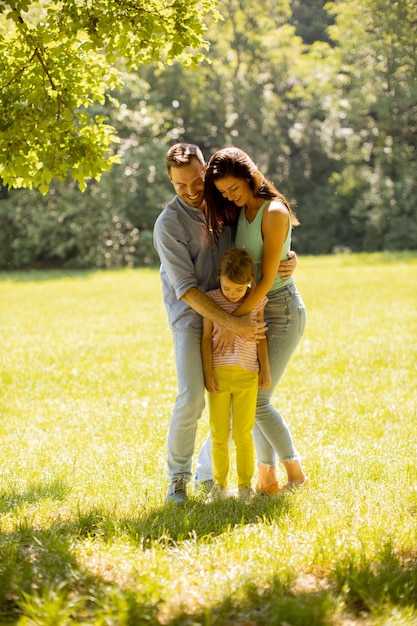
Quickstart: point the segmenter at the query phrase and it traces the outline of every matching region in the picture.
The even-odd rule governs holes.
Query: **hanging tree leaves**
[[[111,146],[117,139],[114,129],[98,111],[97,105],[103,104],[111,92],[122,84],[124,72],[149,61],[168,62],[181,57],[186,64],[196,64],[202,57],[206,15],[218,19],[214,0],[65,0],[61,2],[20,0],[7,2],[0,0],[0,104],[2,112],[0,119],[0,178],[10,187],[36,187],[45,194],[53,177],[63,179],[70,173],[83,189],[89,177],[99,178],[102,172],[108,170],[116,159],[111,152]]]

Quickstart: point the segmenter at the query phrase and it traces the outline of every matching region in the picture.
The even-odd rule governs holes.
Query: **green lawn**
[[[166,505],[166,436],[176,388],[172,346],[156,270],[0,274],[0,624],[41,625],[93,624],[102,626],[145,625],[227,626],[404,625],[417,624],[417,255],[403,253],[398,255],[347,255],[300,259],[295,278],[308,310],[307,330],[276,395],[276,403],[288,421],[311,481],[310,488],[279,497],[261,498],[249,507],[234,501],[207,506],[197,494],[183,509]],[[205,412],[198,431],[198,447],[207,433],[208,418]]]

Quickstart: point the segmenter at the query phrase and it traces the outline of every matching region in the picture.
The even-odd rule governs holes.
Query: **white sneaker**
[[[253,500],[257,498],[257,496],[255,492],[252,488],[253,487],[242,487],[238,489],[238,500],[245,503],[246,504],[250,504]]]
[[[229,490],[219,485],[215,484],[210,491],[205,502],[207,504],[217,501],[224,500],[225,500],[231,497],[230,496]]]

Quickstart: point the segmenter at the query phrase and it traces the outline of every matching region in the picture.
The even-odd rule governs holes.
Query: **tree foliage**
[[[98,177],[118,159],[111,148],[117,138],[114,129],[96,107],[103,105],[113,90],[122,85],[126,70],[136,69],[142,64],[153,61],[168,63],[179,56],[188,64],[197,63],[201,55],[205,25],[204,18],[209,14],[216,17],[213,1],[209,0],[134,0],[98,0],[82,2],[71,0],[63,2],[16,0],[0,0],[0,94],[1,117],[0,126],[0,176],[9,187],[35,187],[46,193],[53,178],[65,179],[69,172],[84,190],[86,178]]]
[[[64,181],[51,180],[49,193],[43,197],[34,190],[10,191],[9,197],[0,201],[0,267],[38,266],[49,262],[73,267],[134,265],[158,262],[151,244],[153,223],[173,192],[165,173],[164,155],[169,144],[182,140],[200,144],[207,159],[215,149],[233,144],[245,149],[290,200],[302,224],[294,232],[294,248],[301,254],[329,253],[339,250],[417,249],[417,161],[415,152],[417,135],[416,6],[411,0],[351,0],[324,5],[320,0],[267,0],[223,0],[219,6],[223,20],[207,24],[205,35],[211,46],[196,69],[188,69],[182,59],[166,63],[153,60],[127,71],[124,59],[117,58],[111,71],[123,72],[123,84],[88,109],[89,114],[106,118],[118,140],[116,164],[98,180],[90,180],[82,194],[69,178]],[[312,14],[315,18],[314,31],[310,30]]]
[[[327,0],[291,0],[291,14],[290,23],[296,26],[296,34],[301,37],[304,43],[311,45],[318,41],[324,41],[329,42],[329,38],[327,30],[328,26],[332,23],[332,17],[326,12],[325,7]]]
[[[339,113],[339,142],[333,148],[338,159],[343,162],[343,166],[332,180],[342,209],[350,215],[353,230],[361,237],[362,249],[369,250],[415,248],[417,240],[417,157],[417,5],[411,0],[367,0],[349,6],[345,3],[332,3],[328,8],[335,17],[335,24],[329,31],[337,46],[338,71],[344,78],[343,98],[332,98],[332,108]]]

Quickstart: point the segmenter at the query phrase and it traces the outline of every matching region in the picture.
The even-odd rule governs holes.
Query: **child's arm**
[[[259,381],[259,387],[263,389],[268,389],[271,385],[271,377],[269,361],[267,341],[265,340],[257,344],[257,351],[259,366],[259,373],[258,377]],[[259,316],[262,321],[264,320],[264,313],[263,308],[260,312]]]
[[[201,345],[202,353],[202,359],[205,383],[207,390],[211,393],[216,393],[218,390],[218,382],[214,374],[212,362],[213,354],[212,346],[213,344],[212,337],[213,323],[207,318],[203,318],[203,329]]]

